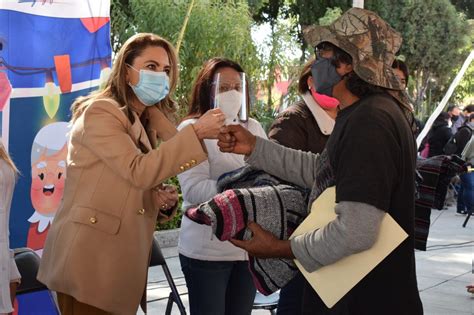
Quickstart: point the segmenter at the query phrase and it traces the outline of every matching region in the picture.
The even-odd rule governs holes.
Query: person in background
[[[447,109],[447,113],[449,114],[451,123],[450,127],[452,131],[452,134],[455,134],[458,130],[464,123],[465,118],[463,116],[461,112],[461,111],[457,105],[449,105]]]
[[[315,47],[318,58],[313,65],[317,71],[328,75],[312,77],[317,91],[336,98],[341,102],[334,129],[323,153],[319,155],[291,149],[253,135],[240,126],[227,126],[219,137],[218,145],[223,152],[246,154],[246,162],[254,167],[311,190],[309,205],[328,187],[336,185],[335,210],[337,217],[325,226],[289,240],[281,240],[255,223],[249,223],[248,228],[252,233],[252,237],[244,241],[233,239],[232,243],[247,250],[251,256],[266,258],[296,258],[307,272],[312,272],[348,256],[372,247],[378,237],[380,224],[387,212],[408,233],[408,237],[363,279],[329,310],[308,282],[304,284],[302,314],[423,314],[423,309],[417,285],[414,250],[414,216],[416,149],[413,133],[415,128],[412,110],[400,83],[391,69],[394,57],[401,45],[401,36],[374,12],[358,8],[351,8],[329,26],[313,26],[304,30],[305,37],[311,46]],[[322,51],[332,52],[330,56],[321,59]]]
[[[409,79],[409,72],[408,67],[404,61],[397,59],[395,59],[392,65],[393,71],[398,78],[399,78],[402,85],[405,89],[406,90],[408,85]],[[415,138],[417,137],[423,128],[423,124],[422,123],[419,119],[415,117],[416,130],[414,133]]]
[[[428,157],[431,157],[445,154],[444,152],[444,148],[446,144],[451,138],[453,135],[452,130],[449,126],[449,122],[450,118],[449,114],[446,112],[441,112],[434,122],[427,136],[427,140],[429,145],[429,152]]]
[[[460,215],[464,215],[468,213],[472,214],[474,205],[474,172],[468,172],[460,175],[461,182],[458,190],[457,205],[456,213]],[[469,144],[474,134],[474,112],[468,118],[464,126],[459,129],[455,136],[458,148],[456,154],[460,156],[468,163],[472,166],[474,165],[474,145]],[[465,148],[469,145],[472,148]]]
[[[463,117],[467,117],[466,121],[457,131],[453,136],[448,143],[444,148],[444,154],[455,154],[461,156],[463,150],[465,146],[470,139],[472,134],[472,125],[469,120],[470,115],[474,110],[474,105],[467,105],[463,110]],[[456,214],[461,215],[466,215],[466,207],[464,203],[464,186],[462,181],[452,186],[448,187],[449,191],[453,189],[457,190],[456,210]],[[454,194],[450,194],[450,196],[454,196]]]
[[[190,220],[187,216],[183,216],[180,232],[178,248],[181,265],[188,289],[191,315],[243,315],[251,313],[256,290],[248,266],[248,254],[243,250],[236,247],[229,242],[223,242],[214,237],[210,226],[199,224]],[[206,62],[198,74],[192,90],[188,114],[178,127],[179,130],[185,129],[211,110],[214,106],[214,96],[222,100],[219,106],[226,115],[227,121],[236,121],[250,132],[260,137],[266,138],[266,134],[259,122],[251,118],[246,121],[238,121],[238,114],[241,107],[242,97],[246,98],[247,107],[249,103],[248,85],[244,90],[248,92],[242,96],[243,86],[240,78],[244,71],[240,65],[233,61],[223,58],[213,58]],[[216,140],[204,140],[205,146],[208,153],[208,160],[196,167],[183,173],[178,176],[183,195],[183,208],[187,209],[209,200],[218,193],[216,185],[218,178],[223,174],[244,166],[243,156],[234,154],[225,154],[219,151]],[[220,92],[216,93],[216,78],[219,73]]]
[[[168,119],[174,110],[172,95],[178,79],[178,60],[174,47],[166,40],[152,33],[139,33],[128,39],[116,55],[111,75],[104,89],[78,99],[72,105],[72,124],[67,161],[67,175],[63,200],[48,234],[37,279],[57,293],[59,307],[62,315],[77,314],[135,314],[145,291],[149,259],[156,222],[161,222],[171,219],[175,212],[178,198],[176,187],[163,185],[164,180],[199,164],[207,158],[202,140],[216,137],[223,126],[225,118],[220,109],[210,111],[179,132]],[[164,140],[157,149],[158,140]]]
[[[13,312],[13,308],[16,289],[21,280],[21,276],[15,263],[14,254],[9,245],[9,217],[12,198],[18,170],[10,157],[4,146],[0,137],[0,314],[8,314]]]
[[[406,63],[401,60],[397,59],[395,59],[392,65],[393,71],[398,78],[399,78],[402,85],[405,89],[407,88],[409,79],[409,71],[407,66]]]
[[[286,147],[313,153],[321,153],[323,150],[330,135],[333,130],[338,109],[339,101],[332,97],[317,93],[313,84],[313,77],[318,73],[312,73],[312,66],[315,60],[312,57],[304,66],[300,75],[298,83],[298,91],[302,99],[291,106],[279,115],[271,126],[268,134],[269,139]],[[284,314],[293,315],[301,314],[301,306],[304,283],[304,276],[299,272],[286,286],[281,289],[277,310],[277,314],[282,315]]]
[[[468,105],[464,107],[462,112],[464,117],[466,117],[466,122],[470,120],[469,119],[470,115],[474,113],[474,104],[469,104],[471,105]]]
[[[294,104],[278,115],[269,130],[268,135],[271,140],[282,145],[296,149],[316,153],[321,153],[325,146],[334,126],[338,110],[339,100],[316,92],[313,86],[313,75],[311,69],[314,58],[305,64],[300,75],[298,83],[298,91],[302,99]]]

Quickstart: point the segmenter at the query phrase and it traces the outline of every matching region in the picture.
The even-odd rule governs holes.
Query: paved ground
[[[466,217],[454,215],[456,210],[452,207],[444,211],[434,210],[431,217],[432,225],[428,242],[428,248],[426,252],[417,251],[416,256],[418,283],[420,292],[424,307],[425,314],[432,315],[457,314],[474,314],[474,296],[466,292],[465,286],[470,283],[474,283],[473,269],[474,229],[474,216],[465,228],[460,227]],[[148,286],[148,314],[164,314],[169,292],[169,286],[160,267],[151,267]],[[176,247],[163,248],[163,252],[180,293],[183,301],[189,313],[187,290],[178,260]],[[251,314],[269,314],[269,311],[256,310]],[[175,304],[172,314],[179,314]],[[143,314],[140,310],[137,314]]]

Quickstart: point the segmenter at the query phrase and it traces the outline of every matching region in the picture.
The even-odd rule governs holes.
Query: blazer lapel
[[[137,147],[140,147],[139,143],[149,151],[151,151],[152,147],[147,135],[144,129],[143,125],[142,125],[138,116],[134,111],[133,113],[135,120],[131,127],[130,133]]]
[[[140,127],[140,135],[139,140],[141,144],[145,146],[148,150],[149,151],[151,151],[153,149],[146,132],[144,128],[141,123],[139,123]]]

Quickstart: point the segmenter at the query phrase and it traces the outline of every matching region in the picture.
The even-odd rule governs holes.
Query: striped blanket
[[[251,233],[246,227],[249,220],[256,222],[282,240],[286,240],[307,215],[307,206],[309,191],[285,182],[262,171],[253,170],[249,165],[235,171],[222,175],[218,181],[218,191],[223,191],[211,199],[195,208],[188,209],[185,214],[192,220],[198,223],[210,225],[214,233],[222,242],[234,238],[247,240],[251,238]],[[282,287],[296,274],[297,268],[293,261],[289,259],[263,259],[250,257],[249,266],[257,289],[263,294],[268,295]]]
[[[456,156],[441,155],[425,159],[421,158],[418,159],[416,168],[423,179],[417,181],[417,195],[415,201],[415,248],[421,250],[426,250],[426,245],[429,232],[431,208],[441,210],[444,206],[447,190],[452,178],[456,175],[466,171],[465,161]]]

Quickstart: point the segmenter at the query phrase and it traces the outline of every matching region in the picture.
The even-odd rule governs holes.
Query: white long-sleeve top
[[[209,200],[218,193],[216,187],[217,179],[223,174],[241,167],[245,164],[243,155],[224,153],[220,151],[217,145],[217,140],[204,140],[208,154],[208,160],[189,170],[178,175],[178,177],[183,195],[183,210]],[[245,251],[234,246],[228,241],[223,242],[218,240],[213,234],[210,226],[198,224],[183,215],[179,238],[178,249],[179,253],[187,257],[195,259],[211,261],[231,261],[248,260],[248,256]],[[242,125],[255,135],[263,138],[267,138],[266,134],[259,122],[250,118],[247,123],[242,123]],[[196,121],[196,119],[189,119],[182,122],[178,127],[179,130]]]
[[[18,281],[21,277],[14,260],[13,253],[9,246],[9,216],[15,181],[15,175],[13,170],[7,162],[0,158],[0,314],[9,313],[13,311],[10,295],[10,282]]]

